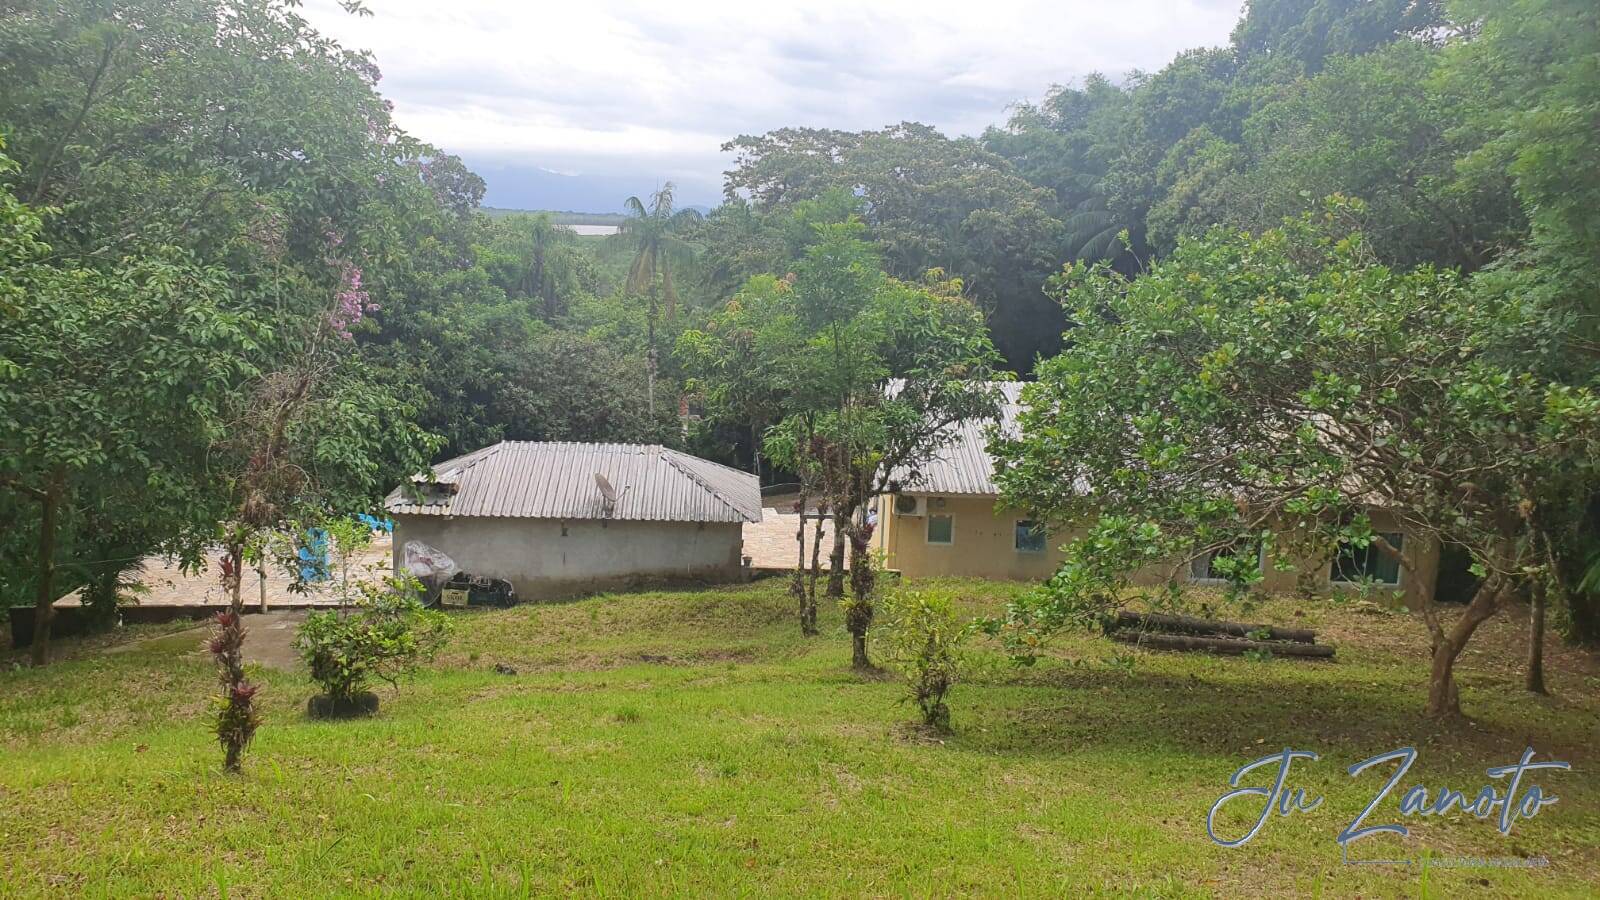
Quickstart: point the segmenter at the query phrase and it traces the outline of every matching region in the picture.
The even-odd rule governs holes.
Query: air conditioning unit
[[[918,495],[897,494],[894,498],[894,510],[897,515],[909,517],[920,517],[926,514],[926,498]]]

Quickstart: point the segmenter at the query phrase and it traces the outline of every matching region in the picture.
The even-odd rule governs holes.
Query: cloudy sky
[[[736,135],[795,125],[860,130],[910,119],[933,124],[950,134],[974,134],[1004,118],[1008,104],[1040,97],[1051,83],[1069,83],[1095,70],[1113,75],[1161,66],[1184,48],[1225,43],[1242,0],[1052,0],[1048,2],[901,0],[820,0],[783,4],[761,0],[558,0],[367,0],[374,17],[350,17],[332,0],[310,0],[304,12],[318,28],[349,46],[372,50],[385,76],[379,88],[395,103],[399,124],[420,138],[461,156],[488,181],[488,206],[616,211],[622,198],[674,180],[681,203],[715,205],[728,159],[719,146]]]

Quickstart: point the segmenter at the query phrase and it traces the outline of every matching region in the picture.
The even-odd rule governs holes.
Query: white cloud
[[[718,146],[734,136],[790,125],[864,129],[909,119],[927,122],[953,134],[974,134],[1003,119],[1008,103],[1041,96],[1051,83],[1072,81],[1097,70],[1116,76],[1136,68],[1157,69],[1186,47],[1223,44],[1238,14],[1238,0],[1093,0],[942,2],[931,0],[820,0],[792,5],[734,0],[665,3],[633,0],[524,3],[483,0],[370,0],[373,18],[348,16],[333,0],[311,0],[304,13],[317,27],[350,46],[372,50],[385,77],[380,87],[395,104],[399,124],[430,143],[474,159],[583,175],[671,177],[712,196],[727,161]]]

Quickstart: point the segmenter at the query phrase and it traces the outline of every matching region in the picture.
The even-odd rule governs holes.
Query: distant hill
[[[665,183],[666,177],[658,176],[560,173],[532,165],[522,160],[464,155],[464,160],[486,183],[485,205],[506,210],[549,210],[622,215],[624,199],[634,195],[646,200]],[[722,199],[720,180],[713,177],[680,179],[676,181],[678,205],[715,205]]]
[[[479,207],[482,212],[493,218],[498,218],[518,214],[536,214],[541,213],[549,215],[555,224],[566,225],[621,225],[627,217],[616,213],[589,213],[569,211],[532,210],[489,207]]]
[[[493,219],[516,214],[548,214],[555,224],[568,225],[620,225],[627,219],[627,215],[616,213],[593,213],[566,211],[516,209],[484,206],[479,209]],[[692,205],[684,208],[692,209],[706,216],[711,212],[711,208],[699,205]]]

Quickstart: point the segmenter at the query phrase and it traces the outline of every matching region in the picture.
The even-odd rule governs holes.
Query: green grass
[[[419,678],[383,695],[383,714],[374,720],[320,724],[302,714],[313,688],[300,674],[262,671],[266,719],[239,777],[224,776],[205,721],[215,676],[188,635],[161,638],[124,653],[84,652],[49,669],[0,672],[0,895],[199,896],[634,894],[1064,895],[1591,896],[1600,877],[1600,788],[1593,745],[1600,732],[1600,668],[1590,654],[1552,649],[1552,698],[1529,699],[1516,688],[1517,624],[1493,622],[1463,665],[1463,700],[1475,721],[1445,728],[1421,720],[1424,642],[1419,622],[1321,602],[1274,601],[1251,617],[1314,626],[1340,648],[1335,663],[1144,654],[1090,635],[1064,639],[1040,667],[1016,670],[986,648],[977,674],[952,694],[955,734],[939,740],[918,730],[893,678],[863,679],[847,671],[848,645],[835,610],[827,609],[822,637],[801,638],[779,581],[734,588],[597,597],[579,602],[464,615],[448,654]],[[1372,839],[1358,856],[1548,856],[1548,869],[1404,869],[1342,865],[1334,838],[1382,780],[1348,778],[1345,765],[1407,743],[1422,751],[1409,783],[1477,792],[1487,766],[1514,762],[1526,744],[1574,763],[1575,772],[1542,780],[1562,801],[1505,837],[1475,817],[1411,820],[1412,837]],[[1324,754],[1300,783],[1329,797],[1317,813],[1270,821],[1255,842],[1229,851],[1207,840],[1203,818],[1235,767],[1289,744]],[[946,581],[971,612],[1000,609],[1014,586]],[[1372,820],[1396,821],[1394,796]],[[1133,651],[1132,670],[1106,660]]]

